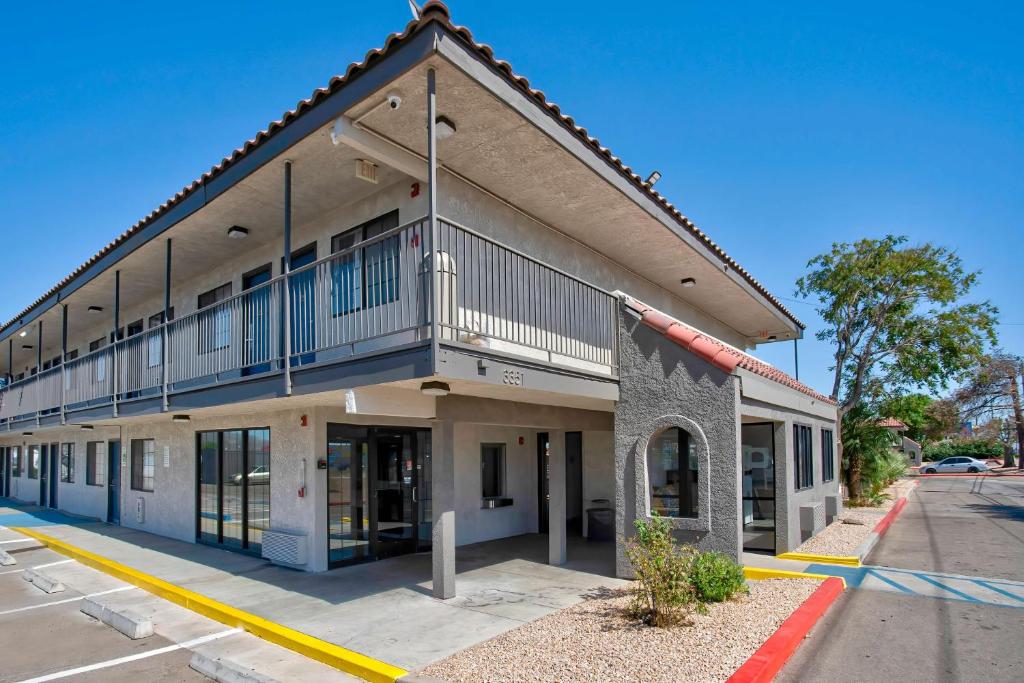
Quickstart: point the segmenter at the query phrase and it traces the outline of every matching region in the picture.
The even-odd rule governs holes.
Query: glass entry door
[[[429,430],[328,425],[327,448],[327,490],[328,554],[330,567],[415,552],[429,546],[429,492],[422,486],[429,483]]]
[[[271,466],[270,432],[267,428],[202,432],[197,434],[197,516],[196,527],[197,541],[260,555],[263,531],[269,528],[271,511],[270,502]]]
[[[749,551],[776,552],[775,515],[775,488],[774,423],[749,423],[742,425],[742,494],[743,549]]]

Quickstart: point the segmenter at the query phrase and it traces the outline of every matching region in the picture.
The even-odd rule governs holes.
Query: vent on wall
[[[262,535],[262,557],[275,563],[293,567],[304,567],[308,561],[308,547],[306,534],[284,531],[267,530]]]
[[[361,159],[356,159],[356,177],[374,184],[378,184],[378,167],[373,162]]]

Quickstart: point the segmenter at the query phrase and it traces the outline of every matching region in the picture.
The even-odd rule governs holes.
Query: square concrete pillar
[[[549,447],[548,469],[549,473],[549,507],[548,511],[549,541],[549,565],[560,565],[565,563],[567,559],[566,540],[566,476],[565,431],[548,431]]]
[[[454,435],[453,422],[449,420],[439,420],[432,423],[431,460],[432,495],[433,524],[432,529],[432,564],[433,596],[438,599],[447,599],[455,597],[455,518]]]

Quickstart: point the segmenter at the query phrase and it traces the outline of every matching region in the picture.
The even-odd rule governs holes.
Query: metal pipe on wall
[[[292,327],[291,323],[290,288],[289,274],[291,270],[291,191],[292,163],[289,159],[284,162],[284,227],[283,288],[282,305],[283,313],[283,351],[285,394],[292,395],[291,358],[291,335]]]
[[[119,388],[118,375],[119,372],[117,347],[119,323],[120,305],[120,270],[115,270],[114,301],[113,321],[114,323],[112,349],[112,398],[113,416],[118,417],[118,386]]]
[[[428,185],[428,221],[430,233],[430,248],[429,257],[430,271],[431,333],[431,361],[434,375],[439,374],[439,317],[440,311],[439,284],[439,265],[438,261],[439,233],[437,217],[437,169],[436,146],[436,72],[433,68],[427,70],[427,113]]]
[[[170,318],[171,282],[172,256],[172,238],[167,238],[166,243],[166,251],[164,293],[164,303],[163,324],[161,330],[161,374],[162,396],[162,409],[165,413],[169,409],[168,386],[168,371],[169,341],[168,330]]]

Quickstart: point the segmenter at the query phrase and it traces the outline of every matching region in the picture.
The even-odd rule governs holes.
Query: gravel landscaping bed
[[[726,681],[821,583],[810,579],[770,579],[749,582],[750,592],[731,601],[709,605],[708,615],[693,615],[693,625],[662,629],[641,625],[624,615],[629,600],[624,589],[603,590],[578,604],[532,622],[428,666],[419,673],[454,683],[490,681],[614,681],[633,682]]]
[[[794,552],[839,556],[851,556],[870,533],[876,524],[888,513],[904,490],[914,485],[912,481],[902,479],[885,490],[891,496],[878,507],[844,507],[843,513],[820,533],[797,548]]]

